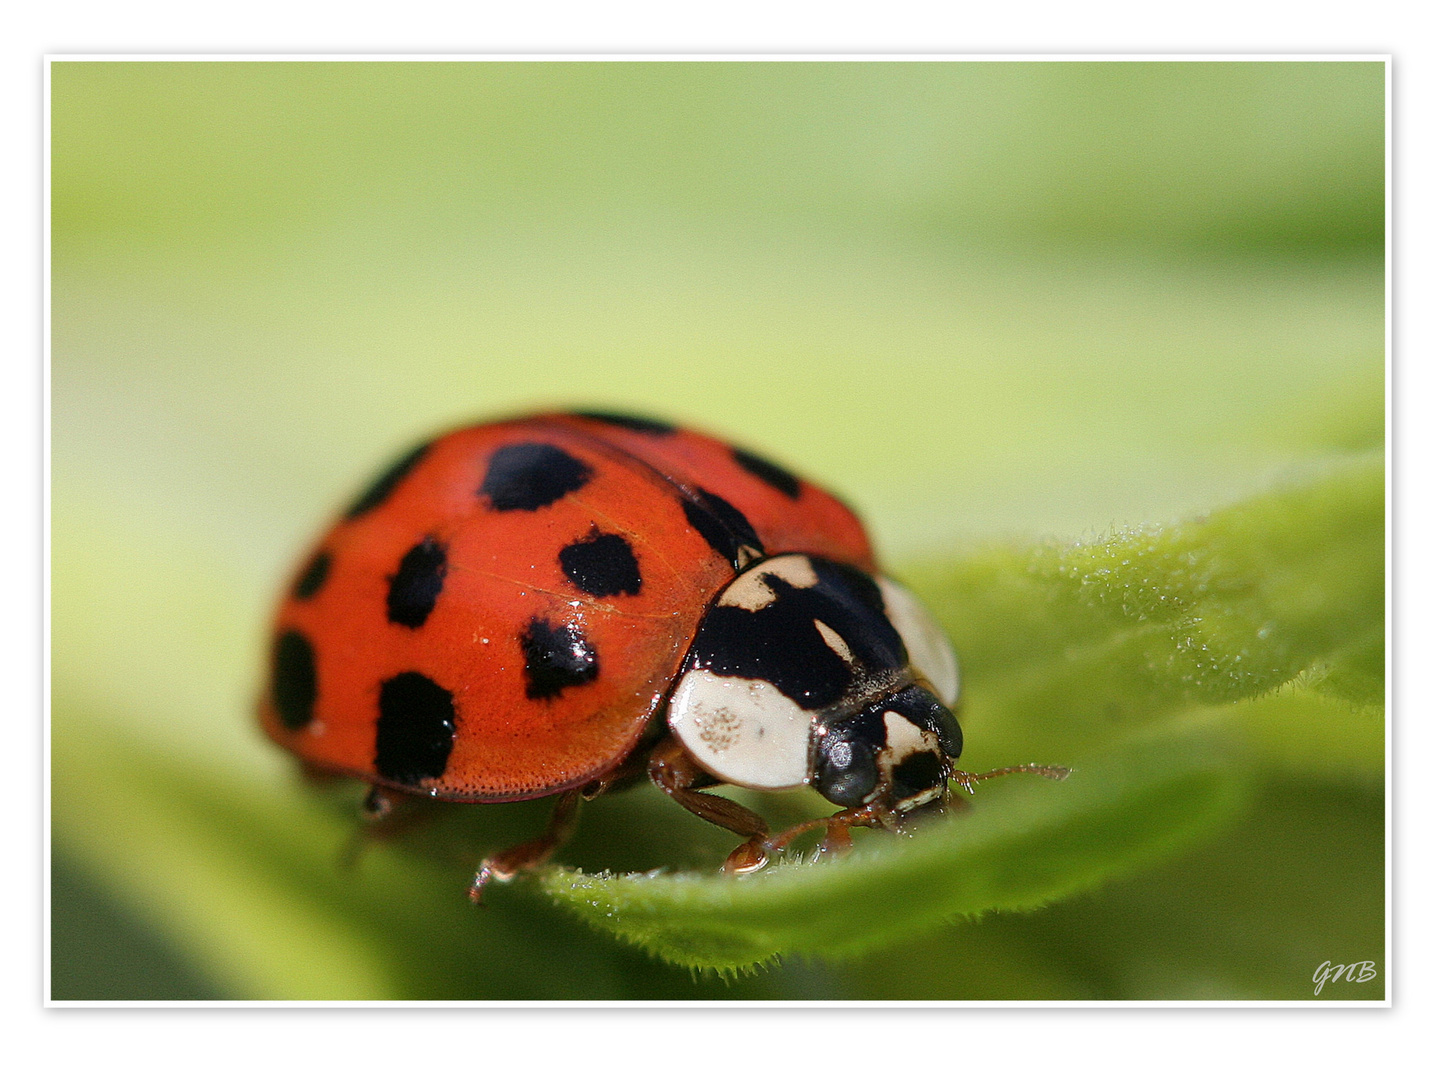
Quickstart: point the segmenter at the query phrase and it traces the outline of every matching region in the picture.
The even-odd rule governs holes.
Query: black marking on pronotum
[[[307,600],[316,595],[326,582],[331,566],[331,555],[325,551],[320,551],[310,561],[296,579],[292,591],[293,598],[297,600]]]
[[[275,640],[272,658],[271,699],[282,725],[289,730],[299,730],[310,723],[317,696],[317,675],[314,650],[307,637],[296,630],[290,629],[281,633]]]
[[[605,411],[576,411],[573,415],[583,418],[624,428],[641,433],[664,436],[673,434],[677,429],[674,425],[644,417]]]
[[[792,499],[798,499],[800,491],[800,482],[797,476],[780,466],[764,458],[737,447],[732,447],[731,452],[736,462],[744,469],[768,485]]]
[[[812,565],[824,568],[822,577],[837,581],[836,588],[843,588],[862,602],[868,609],[886,620],[889,625],[883,594],[876,580],[868,574],[850,565],[812,557]],[[895,640],[899,640],[897,631]]]
[[[764,574],[763,566],[755,568],[776,599],[755,611],[724,604],[713,606],[700,624],[687,666],[703,668],[718,674],[767,681],[805,709],[822,709],[836,703],[859,677],[903,670],[908,660],[901,638],[884,615],[878,588],[867,574],[825,559],[810,557],[818,582],[812,587],[798,587],[775,574]],[[833,649],[816,626],[817,619],[839,635],[852,653],[854,668]]]
[[[455,737],[455,711],[452,694],[424,675],[413,671],[399,674],[381,683],[374,766],[379,775],[394,782],[413,786],[441,776],[445,770]]]
[[[415,448],[391,465],[373,481],[369,487],[351,504],[344,514],[345,519],[353,519],[374,509],[384,502],[395,488],[419,463],[432,445],[427,442]]]
[[[748,547],[763,554],[763,547],[753,527],[744,514],[723,498],[703,489],[696,489],[694,498],[682,497],[682,506],[687,520],[716,552],[729,561],[736,570],[741,569],[743,562],[740,557],[741,547]]]
[[[622,594],[634,596],[641,591],[642,581],[637,560],[629,543],[621,535],[602,533],[595,526],[589,535],[562,548],[558,561],[569,580],[586,593],[596,597],[605,597]]]
[[[549,506],[565,495],[580,489],[591,479],[593,472],[590,467],[562,449],[549,443],[524,442],[502,446],[492,455],[480,493],[489,497],[492,507],[499,511],[533,511]]]
[[[423,625],[431,613],[441,592],[447,570],[446,547],[433,537],[426,537],[402,556],[397,572],[389,579],[390,585],[387,597],[387,616],[390,622],[415,629]]]
[[[596,679],[599,673],[599,663],[595,650],[578,628],[568,625],[555,625],[542,618],[535,618],[520,636],[520,643],[525,663],[526,693],[530,699],[550,699],[568,688],[584,685]]]

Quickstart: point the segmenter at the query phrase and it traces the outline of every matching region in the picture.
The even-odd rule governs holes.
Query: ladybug
[[[365,804],[372,818],[384,816],[403,796],[473,803],[511,802],[560,795],[544,835],[483,860],[470,893],[543,863],[568,835],[581,801],[647,777],[687,810],[744,838],[725,868],[748,873],[808,828],[825,827],[827,848],[845,848],[851,826],[897,829],[904,815],[984,776],[1019,770],[1060,777],[1065,770],[1026,764],[978,776],[955,770],[963,735],[954,714],[961,678],[950,642],[912,594],[881,573],[862,524],[840,500],[771,461],[712,437],[649,419],[598,411],[538,415],[459,429],[417,446],[385,470],[348,507],[308,555],[278,607],[260,716],[266,734],[316,771],[357,776],[373,785]],[[704,789],[726,783],[765,791],[809,785],[842,810],[774,836],[758,813]]]

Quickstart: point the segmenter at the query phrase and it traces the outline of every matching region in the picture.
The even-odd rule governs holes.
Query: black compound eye
[[[862,745],[841,741],[837,741],[821,750],[813,786],[823,797],[840,806],[859,807],[873,791],[880,780],[874,754]]]
[[[859,807],[874,792],[880,781],[878,754],[885,745],[886,731],[879,712],[871,707],[860,713],[832,722],[816,748],[815,773],[812,785],[821,795],[839,806]]]

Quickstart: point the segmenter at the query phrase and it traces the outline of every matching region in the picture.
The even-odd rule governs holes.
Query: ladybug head
[[[947,639],[911,595],[892,581],[817,556],[791,553],[772,557],[747,568],[720,593],[702,619],[666,715],[671,730],[700,767],[718,779],[755,789],[778,789],[807,783],[838,805],[905,811],[942,795],[961,749],[961,730],[946,703],[958,699],[959,672]]]
[[[942,796],[962,746],[962,732],[952,712],[922,685],[910,685],[849,714],[820,720],[813,745],[810,784],[825,798],[846,808],[868,805],[904,812]]]

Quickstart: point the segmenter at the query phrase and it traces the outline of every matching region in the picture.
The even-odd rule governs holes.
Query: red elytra
[[[464,802],[516,802],[601,781],[630,756],[671,686],[706,606],[738,569],[714,523],[729,525],[729,544],[748,527],[766,552],[806,552],[875,572],[874,556],[862,525],[848,508],[825,491],[717,438],[630,417],[555,413],[465,428],[437,438],[386,473],[316,544],[276,613],[271,685],[259,710],[268,736],[315,767],[351,775],[393,790]],[[418,688],[422,702],[450,700],[449,747],[425,745],[389,768],[378,742],[385,696]],[[559,558],[567,548],[603,537],[620,537],[632,555],[641,587],[598,596],[578,586]],[[548,659],[579,672],[559,671],[560,689],[527,671],[526,635],[537,625],[572,633]],[[561,468],[560,491],[526,486],[525,460],[497,479],[507,459],[546,452],[505,449],[547,446],[575,464]],[[415,586],[397,621],[391,610],[408,555]],[[427,762],[444,762],[435,775],[423,775]],[[434,737],[405,729],[397,739]]]

